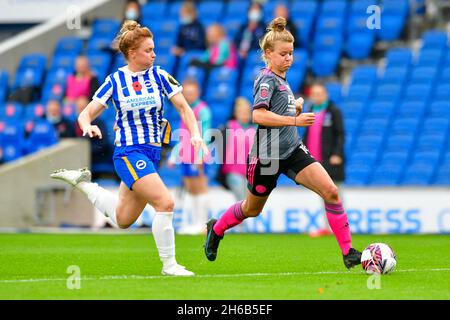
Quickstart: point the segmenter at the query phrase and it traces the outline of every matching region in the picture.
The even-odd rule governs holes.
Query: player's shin
[[[342,205],[342,203],[334,204],[325,203],[326,215],[330,226],[334,234],[343,254],[347,256],[349,249],[352,247],[351,240],[352,242],[350,229],[347,216]]]
[[[240,201],[231,206],[220,218],[215,224],[213,229],[215,234],[222,237],[224,235],[225,231],[235,226],[240,224],[247,218],[244,214],[242,208],[242,201]]]
[[[87,196],[89,200],[98,210],[111,219],[115,226],[117,226],[116,212],[116,208],[118,201],[118,197],[111,192],[101,187],[97,183],[87,182],[81,182],[76,185],[76,188],[83,192]]]
[[[158,250],[159,256],[163,264],[164,268],[168,268],[176,264],[175,253],[175,240],[173,224],[172,222],[173,218],[173,212],[157,212],[153,220],[152,225],[152,231],[155,242]]]

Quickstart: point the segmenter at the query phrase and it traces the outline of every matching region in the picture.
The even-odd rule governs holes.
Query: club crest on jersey
[[[179,84],[175,78],[174,78],[170,75],[168,75],[168,79],[171,84],[178,86]]]
[[[260,84],[260,97],[263,99],[267,99],[269,94],[268,93],[269,89],[269,85],[267,83],[264,83]]]
[[[135,83],[134,81],[132,85],[135,92],[138,92],[142,90],[142,86],[137,80]]]
[[[136,162],[136,168],[140,170],[144,169],[146,166],[146,162],[144,160],[140,160]]]

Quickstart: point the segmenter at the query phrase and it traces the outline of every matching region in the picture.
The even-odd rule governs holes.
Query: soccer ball
[[[362,252],[361,261],[362,268],[363,268],[367,274],[386,274],[391,273],[395,270],[396,266],[396,254],[389,245],[382,243],[374,243],[370,245]]]

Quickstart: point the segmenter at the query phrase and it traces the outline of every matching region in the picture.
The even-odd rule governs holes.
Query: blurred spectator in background
[[[233,117],[227,122],[223,138],[226,139],[223,149],[224,150],[223,163],[219,171],[219,176],[218,180],[228,189],[233,193],[237,201],[245,199],[247,192],[246,165],[247,156],[252,146],[256,129],[252,122],[251,107],[250,103],[245,97],[238,97],[235,103]]]
[[[103,138],[89,139],[91,146],[91,169],[93,165],[112,161],[112,156],[113,146],[108,143],[107,137],[103,135]],[[77,112],[77,117],[82,112],[89,102],[91,98],[80,97],[75,101]],[[106,133],[110,132],[103,121],[100,118],[96,118],[92,123],[92,125],[95,125],[106,135]],[[77,121],[75,124],[75,137],[83,137],[83,133]],[[96,176],[96,172],[92,171],[93,175]]]
[[[57,100],[50,100],[47,102],[46,113],[46,118],[49,122],[53,124],[57,133],[59,138],[70,138],[75,137],[75,124],[71,121],[63,116],[60,102]]]
[[[77,99],[82,98],[90,99],[94,94],[98,88],[99,84],[98,79],[92,71],[87,56],[80,56],[76,58],[75,67],[75,73],[69,76],[67,80],[66,95],[65,100],[68,102],[75,102]]]
[[[141,21],[141,7],[139,2],[135,0],[128,0],[125,6],[124,13],[123,21],[128,20],[132,20],[136,21],[140,23]]]
[[[194,3],[187,1],[183,3],[180,9],[180,22],[181,26],[179,27],[177,36],[176,45],[172,49],[172,53],[176,56],[182,56],[186,51],[193,50],[203,50],[206,48],[205,39],[205,31],[202,23],[198,20],[197,13]]]
[[[262,7],[260,3],[252,3],[248,10],[248,18],[247,22],[240,27],[236,34],[235,41],[234,41],[240,57],[243,59],[246,59],[249,51],[253,49],[259,49],[259,39],[262,38],[266,31],[266,27],[263,21],[263,14]]]
[[[278,17],[282,17],[286,19],[287,24],[286,25],[286,29],[290,31],[294,38],[295,39],[297,39],[297,29],[295,25],[290,18],[288,9],[284,4],[280,4],[275,7],[274,12],[274,18]],[[294,47],[298,47],[299,43],[299,41],[295,41],[294,43]]]
[[[210,26],[207,30],[207,40],[208,48],[200,59],[195,59],[191,61],[191,65],[201,67],[209,70],[213,68],[222,66],[234,69],[237,67],[237,56],[235,48],[232,42],[227,39],[225,29],[219,24],[215,23]]]
[[[336,184],[343,182],[345,178],[344,163],[344,143],[345,135],[341,111],[334,104],[329,98],[327,90],[324,84],[317,82],[310,87],[311,112],[316,114],[314,124],[306,129],[304,139],[306,146],[314,158],[321,163]],[[324,228],[311,233],[311,237],[332,234],[330,228]]]
[[[203,163],[197,164],[198,160],[203,159],[203,155],[200,151],[198,158],[193,148],[190,143],[190,135],[186,126],[182,121],[181,128],[183,135],[180,142],[174,149],[169,160],[169,167],[174,165],[177,158],[181,162],[184,186],[187,192],[186,196],[183,201],[183,213],[185,218],[187,218],[187,208],[190,202],[192,203],[191,210],[191,220],[187,221],[183,218],[183,224],[178,232],[181,234],[200,234],[204,231],[208,216],[209,207],[208,198],[208,186],[207,165]],[[206,144],[209,142],[209,129],[211,128],[212,116],[211,112],[207,104],[200,99],[200,88],[198,82],[192,79],[188,79],[183,82],[183,94],[193,110],[197,120],[201,126],[200,128],[202,136]],[[187,200],[191,197],[191,201]]]

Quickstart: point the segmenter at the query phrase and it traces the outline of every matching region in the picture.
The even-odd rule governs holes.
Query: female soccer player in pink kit
[[[260,45],[266,65],[257,76],[254,86],[253,122],[258,124],[255,140],[247,161],[247,171],[248,191],[246,199],[231,206],[218,220],[212,219],[207,223],[207,236],[205,244],[205,253],[208,260],[212,261],[216,259],[218,246],[226,230],[242,223],[244,219],[258,216],[262,210],[271,192],[276,186],[278,177],[283,173],[296,182],[315,192],[322,197],[325,203],[327,219],[336,238],[342,252],[345,266],[349,268],[361,263],[361,253],[352,247],[350,230],[346,214],[339,196],[338,189],[323,167],[311,155],[300,139],[297,132],[297,126],[311,126],[314,122],[314,113],[301,113],[301,102],[296,100],[286,79],[286,73],[293,63],[293,47],[294,39],[291,33],[285,29],[286,22],[284,18],[278,17],[271,22],[265,35],[260,41]]]

